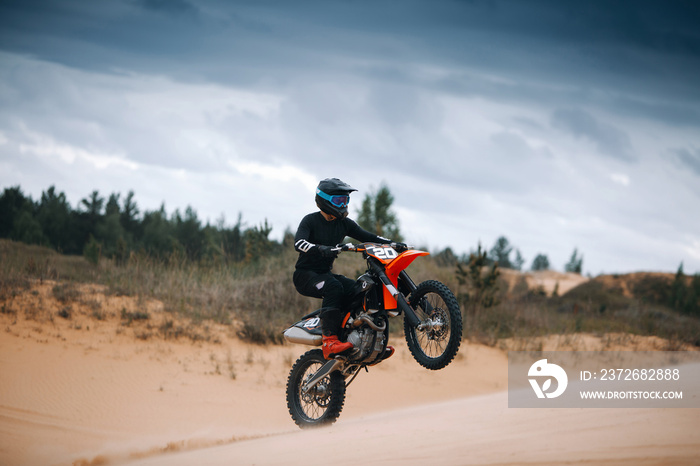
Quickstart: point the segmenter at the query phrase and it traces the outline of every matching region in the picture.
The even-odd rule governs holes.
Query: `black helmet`
[[[339,219],[345,218],[348,214],[349,194],[353,191],[358,191],[337,178],[329,178],[321,181],[316,190],[315,201],[320,210]]]

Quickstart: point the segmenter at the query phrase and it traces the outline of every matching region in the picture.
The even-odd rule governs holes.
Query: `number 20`
[[[384,259],[389,260],[395,259],[398,255],[396,251],[392,248],[388,247],[385,247],[381,248],[374,248],[374,252],[376,257],[380,259]]]

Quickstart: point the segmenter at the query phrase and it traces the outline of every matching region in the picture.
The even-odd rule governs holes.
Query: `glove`
[[[339,255],[339,250],[334,250],[335,248],[328,246],[322,245],[318,245],[318,251],[321,256],[325,258],[335,258]]]
[[[407,244],[402,242],[392,242],[391,245],[393,249],[400,253],[405,251],[409,249]]]

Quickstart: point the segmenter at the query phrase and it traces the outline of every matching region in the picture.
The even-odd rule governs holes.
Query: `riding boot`
[[[323,355],[325,359],[331,359],[335,356],[343,353],[354,348],[353,344],[349,342],[341,342],[336,335],[329,336],[323,335],[322,338],[322,347]]]
[[[331,359],[336,355],[340,354],[353,348],[353,344],[349,342],[343,342],[339,340],[338,335],[341,329],[342,323],[342,316],[339,308],[326,307],[322,309],[321,313],[322,335],[322,347],[324,358]]]

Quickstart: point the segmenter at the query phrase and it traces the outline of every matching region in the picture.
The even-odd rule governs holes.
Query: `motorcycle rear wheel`
[[[291,369],[287,383],[286,394],[288,410],[295,423],[301,428],[305,428],[324,425],[329,425],[336,421],[339,416],[344,404],[346,388],[344,378],[340,372],[333,372],[325,377],[306,393],[302,393],[302,387],[321,366],[327,362],[320,349],[313,349],[300,356]]]
[[[404,319],[404,332],[408,347],[415,360],[424,367],[431,370],[438,370],[447,366],[453,359],[457,353],[461,343],[463,326],[461,313],[458,302],[447,286],[437,280],[428,280],[418,285],[416,289],[411,293],[409,303],[425,328],[419,329],[411,326],[407,319]]]

